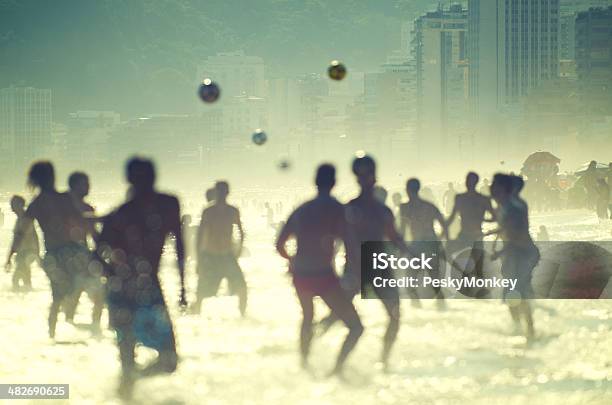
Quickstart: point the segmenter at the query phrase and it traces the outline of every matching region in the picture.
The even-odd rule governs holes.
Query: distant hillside
[[[357,69],[376,68],[390,50],[399,47],[399,24],[438,3],[431,0],[106,0],[0,0],[0,87],[17,84],[54,88],[56,117],[60,122],[67,112],[79,109],[110,109],[129,115],[147,112],[176,112],[188,110],[193,102],[195,68],[199,61],[216,52],[243,49],[249,54],[264,57],[270,74],[281,75],[321,70],[323,64],[333,57],[341,58]]]

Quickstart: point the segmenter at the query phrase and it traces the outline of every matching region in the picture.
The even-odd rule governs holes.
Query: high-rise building
[[[264,73],[265,69],[263,59],[256,56],[248,56],[242,51],[220,53],[215,56],[208,57],[205,62],[198,67],[197,76],[196,80],[199,84],[204,78],[210,78],[219,84],[221,91],[221,97],[247,96],[260,97],[265,97],[265,88]]]
[[[612,6],[612,0],[560,0],[560,19],[559,42],[559,54],[561,60],[575,60],[575,24],[576,18],[579,12],[588,10],[591,8],[604,8],[608,6]]]
[[[413,42],[416,67],[417,107],[417,141],[420,154],[438,153],[443,149],[449,150],[458,144],[467,119],[468,83],[468,69],[466,48],[467,44],[467,33],[468,11],[458,4],[454,4],[447,9],[440,8],[433,12],[429,12],[415,20]]]
[[[0,90],[0,152],[3,156],[2,167],[4,173],[17,171],[21,173],[25,171],[28,164],[33,160],[40,157],[41,153],[45,152],[52,143],[52,93],[50,89],[40,89],[29,87],[11,87]]]
[[[612,7],[607,8],[592,8],[587,11],[578,13],[576,20],[576,72],[582,101],[591,114],[606,115],[612,115]]]
[[[469,90],[471,115],[474,123],[473,130],[475,141],[488,152],[505,152],[508,143],[515,144],[521,143],[511,136],[504,138],[503,119],[515,120],[515,112],[520,110],[519,104],[530,91],[546,81],[556,79],[559,75],[559,0],[469,0],[468,6],[469,14]],[[493,158],[499,157],[492,153]]]

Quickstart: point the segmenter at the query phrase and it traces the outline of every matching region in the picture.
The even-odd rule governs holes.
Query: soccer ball
[[[333,80],[339,81],[343,79],[344,79],[347,73],[347,69],[346,68],[343,64],[336,60],[335,60],[330,63],[330,65],[328,68],[328,73],[329,77]]]
[[[218,100],[220,96],[220,89],[218,85],[210,79],[206,77],[200,85],[198,91],[199,96],[202,101],[208,103],[212,103]]]
[[[267,134],[260,129],[258,129],[253,133],[252,138],[252,142],[257,145],[260,146],[266,143],[267,139]]]

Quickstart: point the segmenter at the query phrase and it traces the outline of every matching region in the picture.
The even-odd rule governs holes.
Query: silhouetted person
[[[104,304],[104,290],[100,280],[99,274],[92,274],[87,271],[81,271],[75,280],[75,289],[74,294],[67,298],[64,304],[66,317],[66,321],[73,322],[74,318],[81,294],[84,290],[89,297],[93,304],[92,313],[92,328],[95,334],[100,332],[100,321]],[[94,207],[84,200],[89,195],[90,185],[88,175],[82,172],[73,172],[68,179],[69,190],[68,194],[72,199],[73,203],[87,221],[88,226],[86,233],[82,235],[83,239],[79,241],[85,248],[88,248],[88,235],[93,242],[97,235],[93,223],[95,211]]]
[[[89,196],[90,186],[89,178],[86,173],[80,172],[74,172],[69,176],[68,181],[69,189],[68,194],[72,197],[75,204],[79,210],[83,213],[88,213],[93,214],[95,211],[94,207],[85,201],[85,197]]]
[[[548,231],[545,225],[541,225],[539,228],[539,231],[537,235],[537,240],[541,242],[548,242],[550,239]]]
[[[130,397],[136,375],[134,346],[139,343],[159,351],[158,358],[139,372],[138,376],[143,377],[172,372],[176,369],[178,360],[172,323],[170,319],[158,276],[160,260],[165,242],[169,235],[174,234],[180,281],[180,306],[186,306],[184,279],[184,249],[180,219],[179,201],[176,197],[158,192],[154,189],[155,171],[152,161],[133,157],[127,164],[127,179],[132,187],[132,198],[105,219],[98,244],[98,255],[108,263],[105,267],[107,279],[107,300],[111,324],[117,333],[122,372],[119,394],[125,397]]]
[[[49,313],[48,324],[50,337],[54,339],[58,313],[62,301],[74,293],[75,285],[75,279],[88,269],[91,254],[81,242],[85,237],[88,225],[68,194],[55,191],[55,175],[53,165],[45,160],[32,164],[28,176],[29,184],[40,191],[27,208],[20,225],[20,229],[16,230],[14,241],[9,256],[19,250],[33,220],[37,220],[43,233],[46,252],[43,262],[43,268],[50,281],[52,293],[52,302]]]
[[[405,235],[408,228],[411,234],[412,244],[416,246],[423,246],[424,249],[429,249],[432,243],[421,243],[424,242],[435,242],[438,247],[434,250],[441,256],[442,256],[438,237],[434,229],[434,224],[437,220],[442,229],[442,237],[448,240],[448,234],[445,220],[437,207],[432,203],[421,198],[419,194],[421,185],[419,180],[415,178],[407,180],[406,189],[409,201],[401,205],[400,210],[401,217],[400,222],[400,234]],[[443,308],[443,296],[440,287],[433,287],[438,302],[438,307]]]
[[[458,214],[460,218],[460,230],[456,240],[449,244],[452,248],[448,250],[455,251],[471,247],[471,257],[474,264],[473,271],[477,277],[483,277],[482,270],[484,255],[484,248],[482,243],[483,235],[482,225],[486,221],[485,217],[488,212],[491,218],[490,221],[494,220],[495,216],[490,198],[476,191],[476,187],[480,177],[474,172],[468,172],[465,183],[467,191],[459,194],[455,196],[454,203],[451,213],[447,221],[447,227],[450,227]]]
[[[226,278],[230,294],[238,296],[240,313],[244,317],[247,303],[247,285],[242,271],[238,263],[244,240],[244,236],[239,209],[227,203],[227,197],[229,193],[229,184],[224,181],[220,181],[215,184],[215,200],[203,210],[196,240],[198,252],[198,280],[197,297],[192,312],[199,314],[202,300],[216,295],[222,280]],[[239,231],[239,245],[236,252],[234,248],[233,239],[234,226]]]
[[[408,180],[406,187],[407,194],[409,198],[408,202],[401,205],[400,209],[401,215],[401,233],[405,233],[406,229],[409,228],[412,236],[412,241],[439,241],[438,237],[435,232],[433,224],[437,221],[442,228],[442,236],[447,239],[446,223],[442,215],[436,206],[432,203],[421,198],[419,194],[420,186],[420,180],[413,178]]]
[[[519,198],[516,189],[517,182],[516,177],[502,174],[495,174],[491,189],[491,195],[499,206],[498,217],[499,229],[486,233],[490,234],[499,233],[504,241],[503,248],[493,254],[492,260],[502,256],[502,275],[506,278],[516,280],[516,288],[514,292],[508,289],[504,290],[504,298],[508,304],[511,315],[516,327],[520,327],[523,319],[526,324],[526,336],[529,341],[533,340],[535,334],[532,311],[529,301],[533,296],[531,285],[532,273],[540,258],[539,252],[529,233],[528,207],[526,203]]]
[[[303,313],[300,336],[301,363],[304,368],[308,367],[308,359],[313,331],[313,297],[320,296],[337,318],[342,320],[349,330],[336,361],[333,373],[342,373],[343,365],[363,332],[361,321],[349,297],[342,288],[334,268],[334,259],[335,255],[334,242],[339,239],[343,241],[345,246],[349,245],[347,225],[342,204],[329,194],[335,184],[335,168],[331,165],[325,164],[318,167],[315,183],[319,192],[316,197],[298,207],[289,217],[286,223],[282,228],[276,243],[277,252],[290,262],[289,269]],[[286,249],[286,243],[290,237],[295,237],[297,244],[297,253],[291,257]]]
[[[443,197],[443,208],[445,212],[446,215],[449,215],[451,213],[456,194],[455,188],[453,183],[449,181],[447,190],[444,192]]]
[[[361,285],[361,257],[360,250],[362,242],[371,241],[390,241],[398,248],[405,251],[406,247],[395,226],[395,220],[392,211],[378,199],[375,194],[376,176],[376,163],[370,156],[355,158],[352,164],[352,170],[360,187],[360,195],[346,204],[345,213],[350,235],[350,243],[347,249],[348,256],[343,276],[343,286],[353,296],[358,293]],[[399,330],[400,308],[399,293],[397,289],[388,287],[382,288],[372,285],[363,286],[372,291],[380,298],[389,317],[389,322],[383,340],[381,359],[384,368],[388,368],[388,360]],[[326,331],[336,319],[333,314],[321,321],[322,326]]]
[[[597,209],[598,189],[598,185],[597,181],[598,177],[597,170],[597,162],[593,160],[589,164],[585,172],[581,176],[575,184],[582,186],[586,194],[587,208],[593,209]]]
[[[31,280],[31,266],[39,259],[40,251],[38,238],[32,221],[27,221],[25,217],[25,200],[20,196],[14,195],[10,201],[10,205],[17,218],[14,229],[13,247],[10,250],[11,254],[7,257],[6,268],[7,272],[10,271],[11,261],[13,253],[15,254],[15,268],[12,279],[12,286],[15,291],[19,290],[21,282],[23,288],[30,291],[32,287]],[[15,246],[16,235],[20,232],[24,232],[19,247]]]

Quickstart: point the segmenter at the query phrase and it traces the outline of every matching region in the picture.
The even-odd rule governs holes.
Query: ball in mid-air
[[[281,159],[278,163],[278,168],[282,171],[286,171],[290,169],[291,167],[291,161],[287,159]]]
[[[339,81],[343,79],[346,75],[347,74],[347,70],[345,66],[340,62],[336,60],[335,60],[330,63],[330,65],[328,68],[328,74],[331,79]]]
[[[259,129],[258,129],[253,133],[252,138],[252,142],[257,145],[259,146],[265,144],[267,140],[267,135],[263,130]]]
[[[204,102],[208,103],[212,103],[218,100],[220,96],[220,89],[218,85],[210,79],[206,77],[202,82],[199,87],[198,92],[200,99]]]

